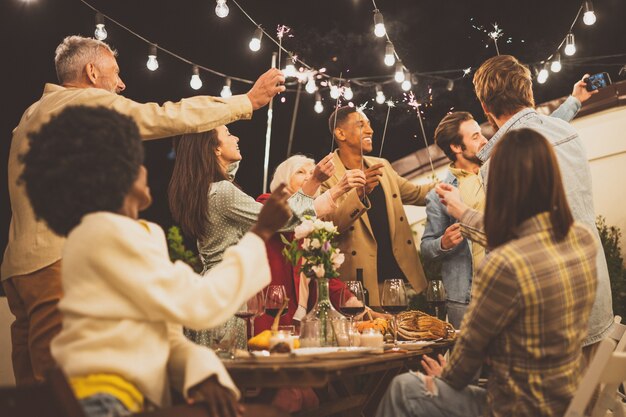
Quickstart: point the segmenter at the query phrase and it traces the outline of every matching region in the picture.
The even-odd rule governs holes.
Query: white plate
[[[419,341],[398,341],[398,347],[403,349],[410,350],[418,350],[427,346],[431,345],[435,343],[435,341],[425,340]],[[395,344],[391,343],[386,343],[384,348],[393,348]]]
[[[314,357],[335,358],[359,357],[365,354],[369,354],[377,351],[377,349],[369,347],[307,347],[293,350],[294,354],[299,357],[314,356]]]

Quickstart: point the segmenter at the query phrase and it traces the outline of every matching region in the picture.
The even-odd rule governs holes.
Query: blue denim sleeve
[[[561,119],[569,123],[576,115],[582,106],[581,102],[576,98],[570,95],[550,116]]]
[[[441,202],[433,189],[426,195],[426,211],[427,219],[424,233],[421,240],[420,248],[422,256],[426,259],[433,260],[454,252],[460,245],[452,249],[447,250],[441,249],[441,240],[444,233],[447,228],[454,223],[454,222],[447,213],[445,206]]]

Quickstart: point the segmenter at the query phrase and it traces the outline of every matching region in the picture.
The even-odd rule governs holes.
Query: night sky
[[[478,65],[496,52],[487,35],[472,26],[482,26],[489,30],[496,21],[504,33],[498,42],[501,53],[513,54],[527,64],[545,60],[555,49],[569,29],[581,2],[570,0],[534,1],[378,0],[377,4],[384,16],[387,31],[405,65],[414,73],[439,72],[443,78],[462,78],[461,69]],[[95,13],[78,0],[1,0],[0,5],[0,37],[2,44],[3,111],[0,126],[2,141],[2,217],[0,221],[0,246],[5,247],[10,216],[6,180],[6,165],[12,129],[16,126],[24,110],[41,96],[44,82],[56,82],[53,59],[55,48],[64,36],[75,34],[93,36]],[[150,40],[198,64],[238,77],[254,79],[269,67],[271,54],[278,49],[264,37],[260,52],[252,53],[247,46],[255,28],[229,0],[230,14],[222,20],[215,15],[215,0],[91,0],[91,4]],[[326,68],[328,74],[348,78],[377,77],[380,82],[393,76],[393,69],[383,64],[385,41],[373,35],[372,2],[365,0],[239,0],[244,9],[273,36],[279,23],[291,27],[293,37],[284,39],[284,46],[315,68]],[[586,72],[608,71],[615,82],[620,79],[617,73],[626,56],[591,62],[584,58],[626,53],[626,2],[622,0],[593,1],[597,18],[595,26],[584,26],[581,20],[574,26],[577,54],[568,59],[563,55],[563,71],[550,75],[547,84],[534,86],[537,103],[569,94],[573,83]],[[197,92],[190,88],[191,66],[160,52],[158,56],[160,67],[155,73],[146,69],[148,45],[112,23],[107,21],[108,43],[118,50],[122,78],[128,87],[123,95],[140,102],[176,100],[196,94],[218,95],[224,82],[222,78],[202,72],[203,87]],[[481,121],[485,120],[472,90],[471,75],[456,82],[453,92],[446,91],[447,80],[418,75],[418,83],[413,89],[419,99],[429,103],[428,92],[432,88],[432,105],[424,108],[425,124],[429,144],[436,124],[451,108],[470,111]],[[244,158],[236,180],[247,193],[255,197],[262,191],[266,109],[262,109],[249,121],[235,123],[229,127],[241,139],[240,146]],[[292,152],[307,154],[318,159],[331,150],[327,120],[334,103],[329,97],[327,88],[321,90],[325,111],[320,115],[313,111],[314,97],[302,91]],[[155,203],[143,216],[166,227],[171,223],[165,195],[173,162],[169,158],[172,140],[164,139],[146,143],[146,161]],[[424,146],[415,112],[401,103],[391,113],[383,156],[393,161]],[[269,172],[286,157],[295,93],[286,93],[274,101],[274,119]],[[374,103],[374,84],[366,87],[352,83],[355,105],[368,101],[374,131],[374,153],[378,152],[387,107]],[[391,82],[383,85],[386,96],[400,102],[403,94],[398,84]],[[250,86],[234,81],[232,86],[233,94],[245,93]]]

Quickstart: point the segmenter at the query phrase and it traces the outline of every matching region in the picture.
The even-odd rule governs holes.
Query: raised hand
[[[374,188],[380,184],[380,178],[383,174],[382,168],[384,164],[380,163],[367,168],[364,172],[366,178],[366,182],[365,187],[357,190],[360,198],[363,198],[363,192],[368,195],[374,190]]]
[[[440,354],[438,356],[438,361],[435,360],[426,355],[422,356],[421,364],[424,370],[428,376],[434,376],[439,377],[441,374],[446,364],[445,358]]]
[[[582,79],[575,84],[573,88],[572,95],[576,98],[582,103],[587,100],[593,95],[598,93],[600,90],[588,91],[586,89],[586,83],[585,79],[589,77],[589,74],[585,74]]]
[[[444,233],[441,240],[441,249],[448,250],[453,248],[460,244],[464,237],[461,234],[460,223],[455,223],[447,228]]]
[[[459,220],[461,216],[467,208],[468,210],[468,206],[462,202],[459,191],[457,188],[449,184],[441,183],[436,186],[435,190],[441,201],[447,208],[449,215]]]
[[[271,68],[259,77],[247,94],[252,104],[253,110],[256,110],[268,104],[275,95],[286,90],[284,84],[285,78],[281,71],[275,68]]]
[[[366,184],[366,180],[365,173],[359,169],[353,170],[347,170],[338,183],[330,189],[331,195],[335,201],[344,194],[354,188],[363,188]]]
[[[286,184],[281,183],[269,197],[258,216],[256,224],[252,227],[251,232],[255,233],[264,240],[267,240],[283,226],[289,219],[293,215],[287,201],[290,195],[286,190]]]
[[[330,153],[320,161],[315,167],[312,175],[312,179],[313,179],[321,184],[328,179],[334,174],[335,170],[335,166],[333,160],[333,153]]]

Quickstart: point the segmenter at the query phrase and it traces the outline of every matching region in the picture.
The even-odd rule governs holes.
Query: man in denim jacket
[[[484,163],[480,172],[487,187],[489,158],[495,146],[506,132],[513,129],[530,128],[544,135],[553,146],[560,166],[561,174],[570,209],[575,220],[588,226],[600,245],[600,238],[595,225],[595,214],[593,202],[591,176],[587,156],[578,132],[570,125],[562,120],[540,114],[533,109],[534,101],[530,71],[512,56],[502,55],[491,58],[483,63],[474,76],[474,84],[477,96],[490,122],[499,128],[497,132],[477,155]],[[597,256],[597,274],[598,284],[595,301],[590,315],[588,335],[583,344],[586,361],[590,359],[596,344],[610,332],[613,321],[613,315],[609,276],[604,252],[600,250]],[[438,190],[441,197],[445,199],[449,213],[461,221],[464,236],[480,241],[482,224],[465,224],[464,219],[475,218],[455,194],[447,189]],[[583,80],[574,87],[583,94],[585,84]],[[592,94],[586,92],[586,98]]]
[[[442,278],[446,291],[448,316],[448,320],[455,328],[459,329],[470,300],[473,274],[485,254],[484,247],[475,240],[464,240],[461,233],[460,224],[452,217],[433,190],[427,197],[426,211],[427,221],[421,243],[421,253],[424,258],[430,260],[442,259]],[[460,189],[462,201],[469,207],[484,212],[485,191],[483,184],[483,175],[478,175],[482,162],[478,155],[483,155],[482,149],[488,142],[482,134],[479,126],[469,112],[453,112],[445,116],[439,124],[435,132],[435,141],[451,161],[449,171],[443,182]],[[577,84],[573,87],[572,95],[550,116],[570,122],[577,113],[581,106],[591,95]],[[492,140],[487,146],[491,147]]]

